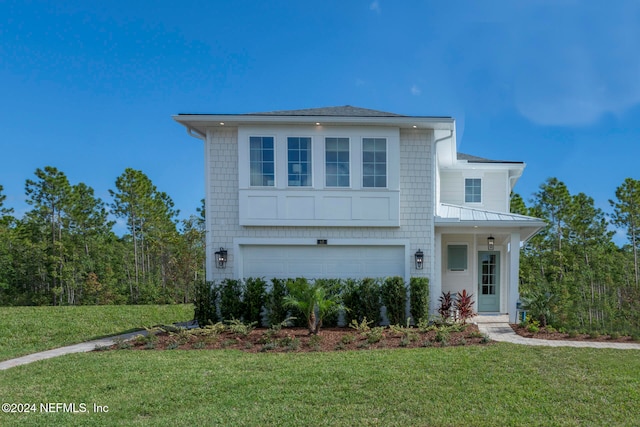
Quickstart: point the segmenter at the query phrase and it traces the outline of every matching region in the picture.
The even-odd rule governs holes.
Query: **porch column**
[[[433,265],[433,270],[431,275],[430,288],[430,310],[429,308],[430,317],[433,318],[437,312],[439,304],[438,300],[441,294],[442,284],[442,235],[440,231],[435,231],[435,241],[433,257],[434,262]]]
[[[512,232],[509,246],[510,250],[510,258],[509,285],[508,304],[507,309],[510,323],[516,323],[516,305],[519,298],[519,265],[520,243],[520,232]]]

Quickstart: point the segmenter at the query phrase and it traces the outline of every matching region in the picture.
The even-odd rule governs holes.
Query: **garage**
[[[242,277],[289,278],[297,277],[316,278],[353,278],[372,277],[405,276],[405,246],[323,245],[308,246],[304,245],[245,245],[240,247],[242,255]]]

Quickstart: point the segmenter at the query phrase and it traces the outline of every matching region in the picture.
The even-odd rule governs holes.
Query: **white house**
[[[457,153],[455,123],[451,117],[407,116],[348,106],[246,114],[181,114],[173,117],[193,136],[204,141],[207,227],[207,279],[262,277],[348,278],[402,276],[407,280],[414,275],[430,278],[431,310],[435,312],[441,292],[466,290],[474,294],[477,312],[508,313],[514,322],[518,290],[519,246],[545,225],[542,220],[510,213],[510,193],[526,166],[523,162],[495,161]]]

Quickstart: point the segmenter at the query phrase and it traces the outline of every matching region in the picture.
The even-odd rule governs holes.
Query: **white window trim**
[[[277,154],[278,148],[278,139],[276,135],[264,134],[251,134],[247,137],[248,163],[248,178],[249,188],[254,189],[276,189],[278,184],[278,178],[277,180],[278,170]],[[260,138],[269,137],[273,138],[273,157],[274,171],[273,173],[274,177],[274,184],[271,186],[259,186],[251,185],[251,137],[258,137]]]
[[[470,246],[468,242],[446,242],[446,262],[445,264],[447,273],[453,275],[467,275],[471,272],[470,265],[470,261],[469,259],[470,255],[469,246]],[[465,246],[467,254],[466,267],[464,270],[453,270],[449,268],[449,246]]]
[[[332,136],[325,135],[323,138],[323,155],[322,159],[324,174],[324,180],[323,184],[325,189],[336,190],[353,190],[353,178],[354,172],[353,163],[353,159],[352,150],[353,152],[352,138],[347,136],[338,136],[330,135]],[[343,138],[348,140],[349,148],[349,186],[327,186],[327,173],[326,150],[326,140],[330,138],[343,139]]]
[[[389,139],[385,136],[363,136],[360,141],[360,163],[361,167],[360,172],[360,179],[361,189],[366,191],[369,190],[389,189]],[[385,153],[386,157],[385,164],[385,179],[386,185],[383,187],[364,187],[364,139],[385,139]]]
[[[463,201],[465,204],[476,205],[482,205],[484,200],[484,176],[472,175],[464,175],[462,184],[463,188],[462,192],[463,196]],[[480,180],[480,202],[466,202],[466,179],[476,179]]]
[[[307,135],[288,135],[285,137],[286,143],[286,155],[286,188],[295,189],[313,189],[314,187],[315,179],[314,179],[316,168],[314,162],[315,162],[314,147],[314,137]],[[289,145],[288,147],[289,138],[309,138],[310,142],[310,146],[308,151],[310,158],[309,164],[311,169],[310,178],[310,185],[304,186],[293,186],[289,185],[289,173],[288,169],[289,163]]]

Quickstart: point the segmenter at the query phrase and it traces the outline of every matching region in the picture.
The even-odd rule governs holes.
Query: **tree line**
[[[564,183],[556,178],[551,178],[542,184],[527,205],[519,194],[512,194],[511,211],[515,213],[533,216],[544,219],[549,225],[526,243],[521,251],[520,268],[520,289],[523,301],[534,321],[569,330],[625,332],[631,334],[640,334],[640,293],[638,255],[640,243],[640,181],[628,178],[616,189],[614,199],[608,200],[613,212],[609,216],[594,205],[594,200],[584,193],[572,194]],[[626,232],[628,243],[619,248],[613,241],[614,232],[610,227],[615,227]]]
[[[109,204],[95,196],[93,189],[84,183],[72,184],[63,172],[51,166],[36,170],[34,178],[26,180],[25,191],[31,209],[21,218],[14,217],[13,209],[4,205],[6,197],[0,184],[0,305],[44,305],[186,303],[193,301],[195,285],[204,281],[205,257],[205,222],[204,200],[191,218],[178,220],[178,212],[169,196],[158,189],[143,172],[128,168],[116,179]],[[556,178],[549,178],[527,203],[519,194],[512,194],[512,212],[542,218],[549,224],[521,249],[520,286],[523,301],[542,323],[588,330],[622,330],[629,327],[640,332],[640,278],[638,254],[640,243],[640,181],[628,178],[616,189],[610,216],[594,206],[594,199],[583,193],[571,194],[565,184]],[[628,243],[621,247],[614,244],[612,226],[626,231]],[[112,216],[126,223],[127,233],[121,237],[115,235]]]
[[[32,208],[21,218],[14,218],[12,208],[4,207],[5,195],[0,184],[0,305],[49,305],[183,303],[192,302],[194,284],[204,279],[204,201],[198,210],[199,216],[192,216],[185,220],[178,220],[179,213],[170,197],[158,189],[142,171],[127,168],[116,180],[114,189],[109,190],[112,201],[108,204],[96,196],[92,188],[83,183],[72,184],[63,172],[54,167],[49,166],[35,171],[35,178],[27,180],[25,185],[26,201]],[[128,233],[120,238],[112,231],[115,224],[108,214],[125,222]]]

